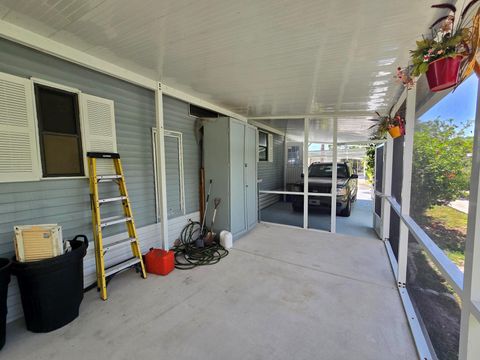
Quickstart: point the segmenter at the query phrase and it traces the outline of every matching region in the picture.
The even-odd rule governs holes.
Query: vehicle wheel
[[[340,216],[345,217],[349,217],[351,214],[352,207],[352,203],[350,199],[349,199],[345,208],[340,212]]]
[[[301,206],[296,204],[292,204],[293,211],[296,212],[302,212],[303,210],[303,205]]]

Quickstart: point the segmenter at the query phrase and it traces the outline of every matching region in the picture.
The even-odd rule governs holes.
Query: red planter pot
[[[428,70],[426,74],[429,86],[432,92],[436,92],[450,88],[456,85],[458,81],[458,74],[461,62],[463,58],[460,54],[455,57],[447,57],[436,60],[429,64]]]

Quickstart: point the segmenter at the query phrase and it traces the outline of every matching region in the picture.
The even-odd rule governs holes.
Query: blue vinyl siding
[[[186,214],[190,214],[199,210],[199,180],[200,158],[200,147],[197,142],[195,135],[195,117],[189,116],[189,104],[184,102],[164,95],[163,100],[164,126],[166,130],[181,132],[183,137],[183,152],[184,174],[185,198],[185,206]],[[167,197],[171,199],[178,197],[178,192],[174,181],[171,185],[167,184]],[[167,173],[167,178],[171,175]]]
[[[113,100],[115,105],[116,130],[118,150],[121,155],[136,222],[138,227],[155,223],[155,208],[151,134],[151,129],[155,124],[155,108],[153,92],[127,83],[0,38],[0,71],[22,77],[35,77],[76,88],[86,93]],[[0,255],[10,255],[13,251],[13,224],[56,223],[62,225],[64,236],[67,238],[79,233],[85,233],[91,236],[91,227],[88,180],[84,179],[69,179],[65,180],[49,180],[19,183],[0,183]]]

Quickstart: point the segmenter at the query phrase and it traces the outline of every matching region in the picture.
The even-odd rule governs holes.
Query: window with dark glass
[[[79,104],[77,94],[41,85],[35,85],[36,104],[39,130],[39,138],[43,172],[43,177],[84,176],[81,135],[79,116]]]
[[[259,132],[259,150],[258,148],[259,154],[259,161],[268,161],[268,134],[264,132],[260,131]]]

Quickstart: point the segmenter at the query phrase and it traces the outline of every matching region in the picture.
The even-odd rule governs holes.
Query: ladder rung
[[[122,201],[127,199],[127,197],[125,196],[121,196],[119,197],[107,198],[103,199],[99,199],[98,201],[100,204],[112,202],[118,201]]]
[[[132,218],[130,217],[117,216],[113,216],[113,217],[106,218],[101,222],[101,226],[102,228],[105,227],[121,223],[127,222],[132,220]]]
[[[102,182],[113,181],[119,179],[121,179],[123,176],[119,174],[116,174],[112,175],[100,175],[96,176],[98,182]]]
[[[105,246],[104,247],[104,251],[106,252],[118,247],[127,243],[132,243],[136,241],[136,238],[126,238],[128,239],[124,239],[114,242],[113,242]]]
[[[105,269],[105,276],[107,277],[125,269],[126,269],[140,262],[140,258],[132,258],[125,261]]]

